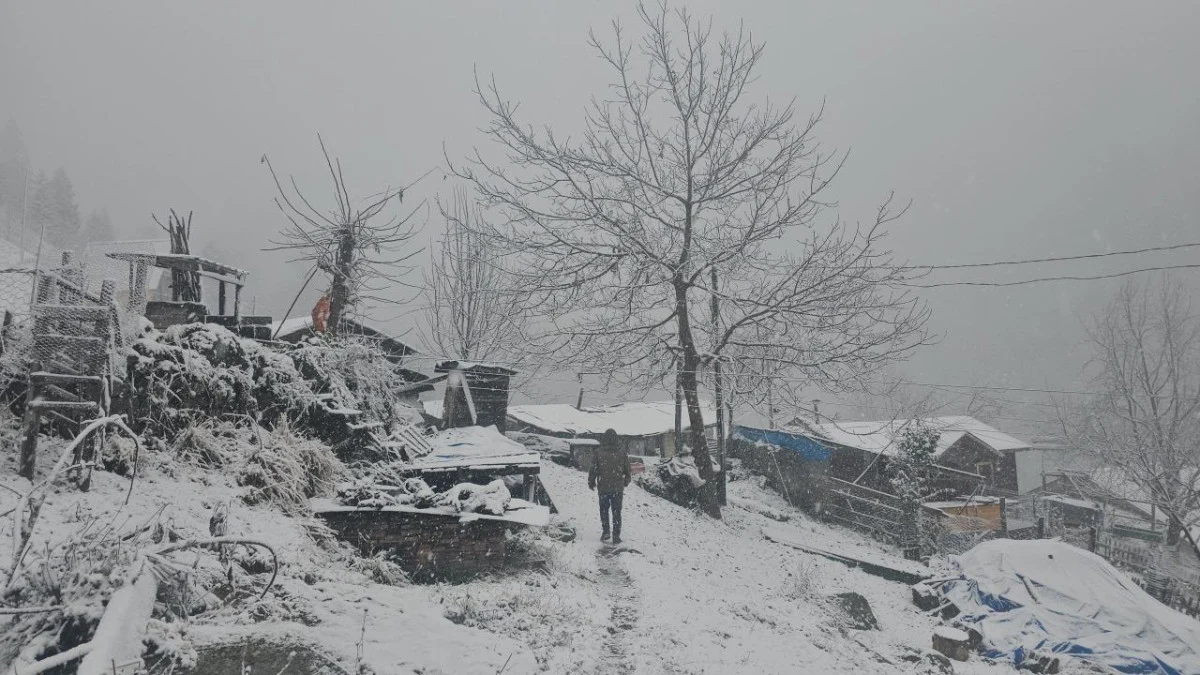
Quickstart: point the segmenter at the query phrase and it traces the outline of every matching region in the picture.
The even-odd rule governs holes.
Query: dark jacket
[[[601,493],[620,493],[631,480],[631,468],[629,459],[626,452],[616,447],[602,446],[596,450],[588,477],[589,488],[598,488]]]

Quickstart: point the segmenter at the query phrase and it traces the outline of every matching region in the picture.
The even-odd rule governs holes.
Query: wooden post
[[[1037,535],[1038,539],[1045,539],[1045,517],[1038,517],[1037,522]]]
[[[1002,534],[1007,535],[1008,531],[1008,522],[1006,508],[1006,498],[1002,497],[1000,499],[1000,525]]]
[[[224,316],[226,312],[226,283],[223,279],[218,282],[218,315]]]
[[[135,264],[134,277],[130,300],[130,308],[136,308],[144,312],[144,306],[148,298],[148,290],[147,286],[148,280],[148,261],[142,258],[138,258]]]
[[[40,396],[31,379],[26,396],[26,407],[22,422],[22,434],[18,474],[32,482],[34,480],[40,419],[39,413],[30,403]],[[41,368],[40,364],[35,363],[32,367],[37,370]]]
[[[240,300],[241,284],[234,284],[234,294],[233,313],[234,317],[240,317]],[[252,312],[255,310],[252,306]]]
[[[1097,529],[1094,527],[1089,527],[1089,551],[1095,553],[1097,549]]]

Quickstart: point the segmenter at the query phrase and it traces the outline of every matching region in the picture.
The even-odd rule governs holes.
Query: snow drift
[[[1071,657],[1127,673],[1200,674],[1200,623],[1159,603],[1128,578],[1097,555],[1056,540],[1023,541],[995,540],[983,543],[953,560],[962,578],[942,583],[939,592],[962,611],[958,619],[980,632],[987,655],[1020,664],[1033,652]]]

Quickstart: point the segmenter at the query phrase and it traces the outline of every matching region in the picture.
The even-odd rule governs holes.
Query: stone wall
[[[387,549],[394,552],[400,564],[414,580],[462,580],[503,565],[506,559],[506,531],[511,525],[500,521],[480,519],[461,520],[457,515],[424,512],[359,510],[355,511],[317,513],[341,538],[355,545],[367,556]]]

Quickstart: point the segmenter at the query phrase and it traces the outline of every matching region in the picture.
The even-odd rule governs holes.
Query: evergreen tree
[[[932,480],[934,469],[934,455],[941,433],[919,420],[913,420],[904,428],[896,442],[896,454],[889,459],[890,481],[895,492],[904,503],[908,545],[923,554],[929,552],[932,547],[930,537],[921,515],[922,504],[933,496]]]
[[[115,239],[115,232],[109,216],[106,210],[102,209],[98,211],[93,210],[88,217],[80,239],[81,243],[104,241],[110,241]]]
[[[49,186],[49,180],[43,171],[39,170],[31,178],[29,182],[27,214],[26,212],[28,234],[26,248],[35,248],[42,229],[45,228],[48,240],[50,236],[51,221],[53,217],[52,199]]]
[[[7,237],[13,239],[14,233],[18,237],[25,197],[26,174],[30,169],[30,163],[21,133],[15,122],[11,118],[0,132],[0,226]]]
[[[65,171],[59,167],[47,183],[47,189],[50,206],[49,218],[46,223],[46,235],[48,240],[59,247],[69,247],[76,243],[80,235],[81,219],[72,184]]]

